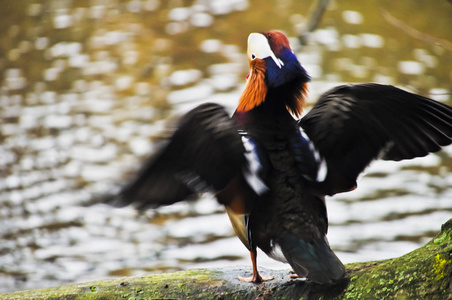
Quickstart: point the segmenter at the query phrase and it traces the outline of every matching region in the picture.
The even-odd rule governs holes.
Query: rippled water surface
[[[103,205],[87,206],[91,199],[124,183],[126,177],[153,151],[155,143],[165,132],[164,127],[182,113],[202,102],[212,101],[224,104],[232,111],[244,86],[244,78],[247,73],[246,38],[250,32],[272,29],[283,29],[290,37],[295,52],[313,78],[310,88],[311,105],[322,92],[340,83],[370,81],[397,85],[451,105],[452,57],[452,6],[447,0],[433,4],[428,1],[332,1],[318,29],[309,36],[307,45],[302,46],[296,36],[309,15],[311,1],[203,0],[130,0],[50,1],[18,0],[5,2],[1,11],[0,55],[0,175],[0,292],[43,287],[110,277],[202,267],[237,265],[250,265],[247,250],[234,235],[224,210],[208,194],[193,203],[181,203],[151,211],[137,212],[130,208],[116,209]],[[447,147],[442,152],[419,159],[401,162],[376,162],[368,169],[357,190],[327,199],[330,223],[329,238],[331,245],[345,263],[399,256],[427,242],[452,215],[452,147]],[[259,264],[271,268],[288,268],[259,254]]]

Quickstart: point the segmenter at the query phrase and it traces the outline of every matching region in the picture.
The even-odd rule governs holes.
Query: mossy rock
[[[300,299],[452,299],[452,219],[443,225],[438,235],[424,246],[398,258],[362,263],[355,263],[346,265],[348,276],[341,282],[333,286],[317,285],[298,279],[290,279],[288,270],[276,270],[260,269],[263,275],[275,275],[274,280],[258,284],[252,284],[239,281],[237,276],[246,276],[251,272],[250,268],[194,269],[180,272],[118,278],[57,287],[0,294],[0,299],[137,299]]]

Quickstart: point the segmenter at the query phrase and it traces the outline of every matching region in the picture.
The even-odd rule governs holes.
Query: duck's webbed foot
[[[252,262],[253,268],[253,272],[252,277],[243,277],[239,276],[238,279],[241,281],[253,283],[260,283],[264,281],[274,280],[274,276],[268,277],[262,277],[259,273],[257,267],[257,253],[255,249],[254,251],[250,251],[250,254]]]
[[[260,283],[265,281],[269,281],[274,279],[274,276],[266,277],[261,277],[259,273],[255,274],[254,271],[252,277],[243,277],[239,276],[238,279],[241,281],[253,283]]]

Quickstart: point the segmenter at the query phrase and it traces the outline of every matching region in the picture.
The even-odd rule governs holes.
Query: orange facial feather
[[[265,99],[267,92],[267,87],[265,81],[265,74],[266,70],[265,61],[260,59],[256,59],[250,62],[251,71],[244,91],[240,97],[238,106],[237,111],[241,112],[248,111],[260,105]]]

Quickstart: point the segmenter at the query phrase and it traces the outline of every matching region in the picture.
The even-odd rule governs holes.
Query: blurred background
[[[94,196],[110,190],[123,183],[126,174],[136,169],[152,150],[166,123],[199,103],[210,101],[221,103],[233,110],[243,89],[247,72],[246,41],[249,32],[279,29],[287,34],[299,59],[314,79],[310,86],[310,105],[327,89],[345,82],[375,82],[392,84],[452,105],[452,4],[446,0],[378,1],[331,1],[316,29],[301,42],[299,38],[311,13],[315,1],[299,0],[28,0],[2,1],[0,13],[0,226],[0,292],[42,287],[150,272],[175,271],[195,267],[250,266],[248,251],[234,235],[224,210],[207,194],[196,202],[179,204],[141,213],[129,208],[115,209],[105,205],[84,206]],[[330,243],[344,263],[388,258],[401,255],[422,245],[432,237],[452,215],[452,147],[446,147],[442,152],[419,159],[397,163],[375,162],[360,181],[356,191],[327,198],[330,224],[329,237]],[[290,268],[259,254],[259,265],[271,268]]]

